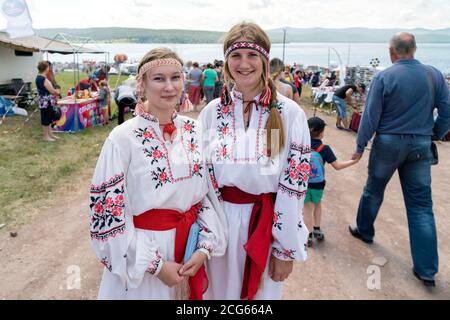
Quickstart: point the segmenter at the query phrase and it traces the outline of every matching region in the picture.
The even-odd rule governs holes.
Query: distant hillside
[[[77,37],[89,37],[98,42],[146,43],[220,43],[225,33],[219,32],[192,30],[177,30],[175,29],[165,30],[130,28],[115,28],[62,29],[43,29],[37,30],[38,34],[45,37],[52,38],[58,33],[62,33]],[[380,42],[384,43],[388,41],[393,34],[402,30],[398,29],[379,29],[357,28],[335,29],[313,28],[304,29],[294,28],[286,28],[286,42]],[[416,35],[417,42],[424,43],[450,43],[450,28],[438,30],[414,29],[408,31]],[[275,29],[267,31],[274,43],[279,43],[283,42],[283,29]]]

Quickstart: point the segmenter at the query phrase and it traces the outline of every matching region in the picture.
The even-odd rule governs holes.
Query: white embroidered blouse
[[[287,261],[291,260],[304,261],[307,257],[306,247],[308,231],[303,221],[303,207],[310,170],[310,136],[306,116],[303,110],[293,101],[277,93],[277,108],[282,117],[285,133],[285,146],[275,158],[271,160],[266,156],[265,128],[270,109],[253,104],[248,129],[244,129],[242,94],[234,90],[231,92],[232,104],[228,106],[221,105],[220,99],[214,100],[207,105],[200,115],[209,157],[212,159],[214,171],[218,187],[234,186],[250,194],[277,193],[272,231],[274,242],[272,246],[272,254],[278,258]],[[253,99],[258,102],[259,95]],[[278,141],[276,137],[272,140]]]
[[[133,223],[133,217],[152,209],[171,209],[185,212],[200,201],[203,206],[199,213],[197,221],[201,227],[197,249],[209,255],[224,255],[227,240],[226,223],[220,204],[211,183],[210,172],[202,158],[202,153],[200,141],[201,130],[195,120],[174,114],[174,123],[177,128],[177,135],[172,143],[164,141],[157,119],[146,113],[141,112],[134,118],[115,128],[108,137],[100,154],[92,181],[90,196],[90,230],[93,248],[97,256],[109,271],[119,276],[124,284],[130,287],[138,287],[146,271],[154,275],[158,274],[162,266],[162,260],[159,248],[162,244],[157,243],[151,235],[152,231],[137,233]]]

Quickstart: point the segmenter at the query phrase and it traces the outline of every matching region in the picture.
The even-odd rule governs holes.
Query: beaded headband
[[[148,62],[141,67],[137,76],[137,84],[136,89],[138,101],[138,105],[141,105],[144,97],[145,91],[144,75],[151,69],[156,67],[163,66],[172,65],[177,67],[181,70],[179,71],[182,72],[182,65],[177,59],[171,58],[168,58],[164,59],[158,59]],[[182,75],[184,75],[183,72]]]
[[[224,56],[226,60],[230,54],[231,53],[236,50],[241,49],[249,49],[254,50],[260,53],[269,61],[269,52],[267,51],[261,46],[255,43],[251,42],[243,41],[239,41],[241,42],[236,42],[231,45],[225,52]]]

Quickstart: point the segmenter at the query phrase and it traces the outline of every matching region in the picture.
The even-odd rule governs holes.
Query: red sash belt
[[[223,200],[229,202],[237,204],[254,204],[251,214],[248,233],[248,240],[244,247],[247,254],[245,265],[243,282],[241,294],[241,299],[247,298],[252,301],[258,289],[261,277],[264,272],[269,255],[270,246],[273,240],[272,233],[272,226],[274,214],[274,201],[276,194],[272,193],[257,195],[247,193],[235,187],[228,187],[226,186],[221,189]]]
[[[161,231],[176,229],[175,238],[175,250],[174,254],[176,263],[182,263],[189,233],[191,225],[197,220],[198,212],[202,205],[200,203],[191,207],[188,211],[181,213],[179,211],[167,209],[155,209],[147,211],[137,216],[133,217],[134,226],[137,228],[146,230]],[[198,271],[195,276],[189,278],[190,295],[189,300],[202,300],[202,297],[208,286],[208,280],[206,274],[204,264]]]

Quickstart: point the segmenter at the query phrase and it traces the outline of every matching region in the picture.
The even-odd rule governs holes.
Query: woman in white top
[[[136,117],[115,128],[106,140],[99,158],[92,181],[90,196],[90,230],[93,248],[98,258],[105,266],[99,292],[99,299],[167,299],[186,298],[188,281],[192,299],[201,299],[207,284],[203,264],[209,256],[223,255],[226,245],[226,222],[209,177],[210,173],[202,158],[201,131],[197,122],[189,118],[177,115],[173,110],[179,102],[183,86],[182,62],[174,52],[164,48],[158,48],[150,51],[141,61],[138,71],[138,103],[136,107]],[[195,221],[200,227],[196,249],[188,261],[183,261],[189,229]]]
[[[200,116],[208,145],[208,155],[212,161],[216,179],[215,184],[220,190],[228,223],[229,239],[226,255],[212,258],[208,264],[208,275],[210,286],[204,297],[210,299],[280,299],[282,295],[282,284],[292,271],[294,261],[303,261],[307,258],[306,247],[308,231],[303,222],[303,205],[310,168],[310,136],[305,114],[295,102],[278,94],[269,73],[269,59],[270,41],[266,33],[257,25],[250,23],[241,23],[231,28],[225,37],[224,46],[225,60],[224,75],[229,84],[224,87],[221,98],[214,100],[205,107]],[[228,88],[231,81],[235,85],[230,93]]]

